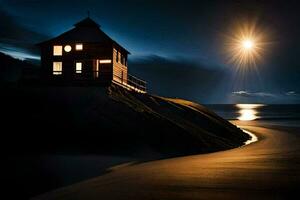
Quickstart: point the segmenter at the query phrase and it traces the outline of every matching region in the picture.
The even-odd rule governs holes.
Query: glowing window
[[[76,62],[76,73],[82,73],[82,63],[80,62]]]
[[[61,75],[62,73],[62,62],[53,62],[53,75]]]
[[[73,48],[69,45],[66,45],[64,48],[65,52],[70,52],[72,49]]]
[[[118,62],[118,51],[115,49],[114,48],[116,58],[115,56],[116,59],[116,62]]]
[[[118,62],[121,62],[121,52],[118,52]]]
[[[97,78],[99,77],[99,63],[97,63],[95,71],[96,70],[95,72],[94,70],[94,77]]]
[[[102,64],[106,64],[111,63],[111,60],[110,59],[106,59],[104,60],[100,60],[101,65]]]
[[[62,56],[62,46],[53,46],[53,55],[56,56]]]
[[[75,49],[78,50],[83,50],[83,44],[76,44]]]

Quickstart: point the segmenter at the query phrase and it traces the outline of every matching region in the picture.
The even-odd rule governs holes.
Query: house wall
[[[100,66],[99,70],[104,69],[103,73],[99,72],[99,76],[96,81],[103,82],[107,82],[112,80],[113,74],[113,62],[112,47],[109,45],[103,45],[92,43],[83,43],[79,42],[75,43],[61,43],[57,42],[52,44],[43,45],[41,48],[41,60],[43,75],[44,78],[48,80],[53,80],[72,81],[76,80],[81,81],[95,81],[95,70],[97,65],[97,60],[108,59],[112,60],[111,64],[105,64],[105,67],[101,68]],[[53,75],[53,62],[62,62],[62,75]],[[63,51],[62,56],[53,56],[53,45],[60,45],[63,47]],[[76,72],[76,62],[82,62],[82,73],[78,74]],[[70,52],[64,52],[64,46],[69,45],[73,48]],[[76,50],[75,45],[79,43],[83,44],[83,50]]]
[[[119,49],[115,48],[113,48],[113,80],[122,83],[127,83],[127,77],[128,73],[127,64],[127,53]],[[122,64],[121,60],[123,56],[125,60]],[[117,58],[118,55],[118,60]]]

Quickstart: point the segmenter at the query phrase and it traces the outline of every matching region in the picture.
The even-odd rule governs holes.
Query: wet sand
[[[242,123],[238,122],[238,125],[242,128],[252,132],[260,139],[257,142],[235,149],[214,153],[182,157],[156,161],[115,168],[112,172],[86,181],[53,191],[37,197],[37,199],[122,199],[168,199],[172,200],[179,199],[286,199],[290,198],[300,190],[300,137],[299,128],[291,128],[285,127],[281,129],[279,126],[265,125],[260,122]]]

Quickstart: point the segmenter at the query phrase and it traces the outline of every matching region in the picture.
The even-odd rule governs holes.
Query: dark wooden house
[[[111,38],[100,29],[100,25],[98,24],[89,17],[88,17],[83,20],[75,24],[74,28],[54,38],[38,44],[40,48],[41,52],[42,78],[45,80],[56,83],[77,84],[89,84],[98,85],[109,84],[112,82],[120,85],[129,89],[141,92],[146,92],[146,82],[128,74],[128,64],[127,60],[130,53],[123,47]]]

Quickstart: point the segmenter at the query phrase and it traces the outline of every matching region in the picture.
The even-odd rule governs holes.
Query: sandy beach
[[[255,134],[259,139],[257,142],[235,149],[213,153],[175,158],[149,162],[120,167],[107,174],[76,184],[47,193],[34,199],[150,199],[257,199],[285,199],[292,196],[299,189],[300,177],[300,148],[299,127],[292,127],[266,124],[256,121],[244,123],[236,121],[235,124]]]

